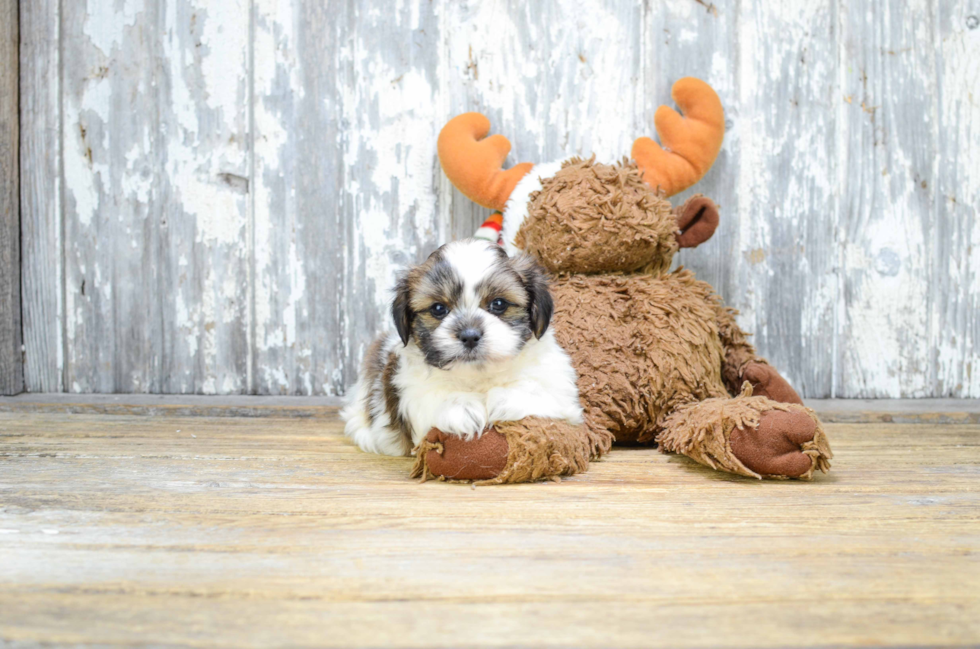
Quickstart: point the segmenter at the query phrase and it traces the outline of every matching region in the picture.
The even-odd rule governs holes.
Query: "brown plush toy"
[[[501,482],[521,482],[577,473],[608,450],[610,441],[631,445],[657,444],[665,452],[679,452],[702,464],[743,476],[809,479],[815,470],[828,471],[832,454],[820,422],[783,377],[757,354],[735,321],[736,312],[722,305],[714,290],[687,270],[669,271],[678,248],[694,247],[711,237],[720,219],[714,202],[698,194],[674,211],[666,198],[694,184],[707,172],[720,150],[724,131],[723,107],[712,88],[700,80],[685,77],[674,85],[672,95],[684,116],[662,105],[654,118],[664,148],[645,137],[635,141],[632,160],[610,165],[579,158],[541,165],[522,164],[506,171],[500,169],[511,145],[499,134],[487,138],[489,121],[475,112],[451,119],[440,134],[438,148],[443,169],[455,186],[477,203],[503,212],[503,222],[491,218],[477,234],[498,233],[509,254],[524,249],[554,274],[554,334],[573,360],[586,422],[581,428],[544,420],[499,422],[477,440],[463,441],[433,429],[418,450],[414,476]]]

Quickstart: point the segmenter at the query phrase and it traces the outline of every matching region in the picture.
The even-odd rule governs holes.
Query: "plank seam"
[[[254,0],[249,0],[248,70],[247,109],[249,150],[248,154],[249,176],[249,193],[247,198],[246,219],[247,223],[246,242],[248,261],[248,291],[246,309],[246,333],[248,345],[246,363],[246,383],[245,392],[249,394],[257,394],[254,371],[256,349],[255,330],[256,289],[255,228],[256,160],[255,152],[256,144],[255,109],[255,50],[256,28],[256,9]]]
[[[58,146],[58,157],[57,166],[60,189],[57,208],[58,253],[57,258],[60,262],[59,277],[60,275],[59,308],[60,313],[58,330],[60,338],[58,342],[63,362],[59,368],[61,387],[61,392],[68,392],[69,357],[67,321],[67,251],[65,243],[66,239],[66,180],[64,164],[64,105],[65,101],[64,64],[64,0],[58,0],[57,7],[58,15],[57,19],[58,83],[58,133],[56,139]]]
[[[836,255],[835,282],[835,294],[833,304],[833,326],[831,334],[831,381],[830,398],[838,398],[840,386],[840,332],[843,325],[841,321],[844,311],[841,307],[844,294],[844,242],[841,235],[842,209],[842,198],[841,191],[845,181],[842,160],[845,153],[843,127],[846,118],[843,98],[844,78],[844,54],[843,21],[840,9],[840,3],[835,1],[833,5],[834,9],[834,18],[837,43],[837,74],[836,85],[833,90],[832,101],[837,105],[835,132],[836,154],[835,158],[837,186],[832,210],[834,221],[834,251]]]
[[[24,384],[23,363],[23,318],[21,280],[22,258],[20,160],[20,85],[19,81],[20,33],[18,1],[8,0],[2,11],[11,20],[8,29],[13,30],[11,43],[3,42],[0,46],[4,48],[4,60],[11,53],[15,68],[7,73],[14,95],[11,115],[4,114],[0,119],[5,121],[9,116],[11,129],[7,133],[12,150],[9,156],[9,177],[0,181],[0,191],[4,192],[0,200],[0,207],[12,208],[8,213],[0,213],[3,222],[0,229],[17,239],[12,245],[0,241],[0,245],[9,245],[11,255],[7,260],[9,268],[0,267],[0,289],[3,293],[2,302],[9,305],[10,313],[0,316],[3,321],[0,325],[0,338],[4,338],[0,356],[0,394],[18,394],[23,391]],[[8,193],[15,205],[7,204]],[[2,36],[5,42],[7,35],[6,30]],[[9,53],[8,44],[14,51]],[[9,271],[8,277],[2,277]],[[2,109],[7,112],[6,106]]]

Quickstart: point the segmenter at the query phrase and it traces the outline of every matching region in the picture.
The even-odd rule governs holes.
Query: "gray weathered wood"
[[[190,0],[148,2],[141,7],[94,0],[64,4],[62,50],[73,54],[63,60],[63,128],[65,199],[66,388],[75,392],[245,392],[248,350],[248,229],[249,127],[248,120],[250,15],[248,1],[213,3]]]
[[[0,0],[0,395],[18,394],[23,388],[21,305],[20,292],[20,236],[19,177],[18,40],[18,0]]]
[[[838,322],[839,336],[836,379],[840,394],[872,397],[891,396],[923,397],[933,394],[935,383],[935,263],[937,155],[936,17],[933,3],[923,0],[868,0],[841,5],[842,149],[840,176],[841,204],[839,253],[842,257],[843,287],[838,299],[844,306]]]
[[[21,111],[21,202],[23,329],[25,352],[25,388],[33,392],[63,391],[64,347],[63,237],[61,152],[60,0],[33,0],[20,5],[21,44],[20,57]]]
[[[344,381],[339,377],[332,377],[338,387],[328,387],[331,370],[341,366],[343,350],[343,282],[345,258],[341,244],[344,225],[340,215],[340,194],[345,174],[339,143],[342,121],[337,70],[340,30],[344,20],[324,3],[260,0],[254,4],[254,93],[253,97],[254,155],[252,206],[253,250],[253,372],[249,391],[267,394],[334,393]]]
[[[980,128],[974,89],[980,84],[980,0],[722,2],[479,1],[415,0],[382,10],[368,2],[150,0],[138,2],[39,0],[22,5],[21,86],[25,373],[28,390],[183,392],[341,395],[353,379],[367,342],[388,323],[387,293],[398,267],[419,260],[442,241],[470,235],[487,214],[448,184],[434,156],[437,131],[453,113],[480,109],[513,144],[511,163],[593,153],[607,162],[628,154],[636,136],[653,134],[653,114],[681,75],[704,77],[720,92],[730,127],[720,158],[703,181],[674,201],[700,191],[720,203],[723,220],[712,241],[677,256],[715,286],[768,358],[808,397],[980,396]]]
[[[438,216],[435,178],[442,173],[436,161],[436,139],[446,113],[440,97],[442,50],[439,46],[449,26],[439,18],[449,9],[445,3],[421,2],[399,5],[380,11],[370,3],[351,3],[342,31],[339,64],[343,116],[340,144],[345,164],[341,200],[342,239],[346,260],[341,311],[343,351],[331,373],[331,395],[351,384],[359,368],[359,360],[379,329],[392,329],[389,305],[396,272],[404,266],[422,261],[439,245],[447,240],[446,223]]]
[[[647,104],[642,72],[644,8],[642,2],[598,3],[572,3],[552,0],[541,2],[501,2],[445,3],[444,108],[447,116],[474,110],[487,114],[493,132],[507,136],[513,146],[509,161],[543,163],[575,155],[595,155],[602,161],[615,161],[628,154],[633,140],[640,133],[646,134],[652,126],[642,123],[641,108]],[[475,206],[440,174],[442,208],[448,215],[454,237],[470,236],[489,212]]]
[[[378,331],[388,326],[389,291],[398,268],[421,260],[446,237],[435,210],[434,170],[435,140],[443,113],[438,104],[439,25],[433,3],[408,4],[394,10],[376,11],[365,4],[261,1],[256,4],[255,71],[255,332],[255,371],[253,390],[261,394],[341,394],[356,376],[359,358]]]
[[[938,155],[934,188],[935,230],[931,238],[935,249],[933,285],[929,288],[934,295],[936,324],[933,339],[937,377],[931,391],[931,395],[961,397],[980,395],[980,248],[980,103],[977,90],[980,82],[980,0],[936,3],[937,19],[938,76],[937,80],[938,106],[936,127]]]

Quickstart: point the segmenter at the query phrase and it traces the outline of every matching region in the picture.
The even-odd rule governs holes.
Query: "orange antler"
[[[444,126],[438,138],[438,154],[443,170],[454,185],[470,199],[487,208],[503,211],[507,201],[515,186],[533,165],[529,163],[521,163],[504,172],[501,167],[511,148],[509,140],[500,134],[484,139],[490,129],[490,122],[483,114],[472,112],[456,116]]]
[[[632,157],[637,161],[646,183],[655,188],[661,188],[668,196],[681,192],[701,179],[711,166],[719,153],[724,135],[724,112],[718,96],[710,86],[699,79],[688,77],[677,81],[672,88],[672,98],[684,113],[684,118],[668,106],[660,106],[655,115],[655,124],[664,148],[649,138],[642,137],[635,140],[632,150]]]

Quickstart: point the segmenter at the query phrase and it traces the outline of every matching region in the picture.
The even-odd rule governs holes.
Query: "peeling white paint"
[[[84,24],[84,32],[91,42],[95,46],[107,57],[112,56],[115,50],[121,43],[126,29],[135,27],[141,14],[144,10],[144,0],[125,0],[121,3],[114,0],[95,0],[87,4],[87,12]]]
[[[365,63],[370,73],[362,85],[341,89],[342,105],[353,114],[364,101],[370,102],[377,117],[353,127],[345,135],[344,163],[348,168],[370,170],[370,176],[358,178],[348,194],[357,206],[354,226],[359,247],[353,251],[354,267],[363,267],[369,285],[374,287],[368,303],[385,312],[399,265],[395,260],[396,254],[416,259],[421,252],[404,240],[405,219],[413,212],[423,217],[416,220],[416,236],[424,239],[435,209],[435,193],[432,187],[432,170],[437,132],[433,108],[436,104],[436,88],[419,72],[411,70],[401,73],[379,57]],[[354,56],[354,51],[347,50],[341,56]]]

